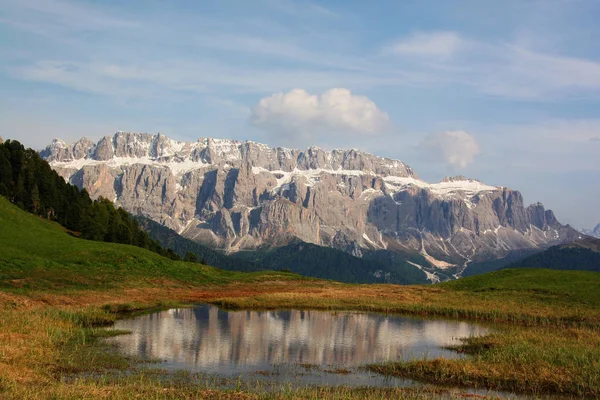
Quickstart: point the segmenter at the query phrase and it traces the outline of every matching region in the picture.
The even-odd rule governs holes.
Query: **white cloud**
[[[439,162],[443,162],[455,168],[465,168],[472,163],[475,157],[480,154],[481,150],[479,145],[475,138],[470,134],[464,131],[448,131],[432,134],[426,137],[419,147],[421,151],[428,159]]]
[[[261,99],[252,111],[251,122],[258,127],[281,138],[280,134],[292,135],[298,139],[311,140],[324,133],[329,135],[360,136],[373,136],[383,131],[391,125],[387,113],[379,109],[375,103],[365,96],[353,95],[350,90],[343,88],[334,88],[328,90],[321,95],[310,94],[303,89],[294,89],[286,93],[280,92]]]
[[[392,48],[395,53],[400,55],[433,56],[442,56],[446,57],[455,54],[461,47],[464,43],[460,36],[454,32],[419,32],[411,35],[398,41]]]

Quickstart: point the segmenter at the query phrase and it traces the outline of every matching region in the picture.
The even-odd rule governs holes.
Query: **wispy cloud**
[[[329,72],[308,68],[273,68],[266,70],[256,67],[248,67],[242,70],[229,64],[216,61],[186,60],[168,60],[160,62],[110,64],[83,62],[70,62],[50,60],[44,60],[34,64],[11,68],[10,73],[15,77],[25,80],[57,84],[78,91],[107,96],[119,97],[161,96],[168,101],[167,95],[178,92],[205,93],[218,93],[222,95],[225,90],[229,94],[273,92],[296,85],[312,89],[317,89],[335,86],[350,86],[355,87],[379,85],[389,83],[389,79],[365,75],[350,71]]]
[[[139,22],[134,19],[122,18],[115,13],[107,12],[105,7],[94,6],[87,3],[75,3],[59,0],[6,0],[2,6],[7,10],[12,18],[3,18],[2,22],[10,24],[15,27],[26,30],[30,29],[35,33],[50,34],[54,32],[72,29],[87,31],[99,31],[109,29],[135,28],[140,26]],[[47,32],[43,28],[55,28]]]
[[[139,96],[162,90],[163,99],[168,100],[170,90],[176,98],[179,91],[199,93],[218,92],[222,97],[224,88],[232,94],[252,92],[261,95],[297,87],[321,91],[333,87],[348,87],[358,91],[386,87],[440,87],[467,90],[476,95],[533,101],[546,101],[569,97],[600,97],[600,63],[595,60],[544,52],[526,46],[517,40],[505,41],[478,38],[450,30],[415,31],[397,39],[383,54],[374,47],[339,45],[332,37],[325,23],[316,31],[304,34],[274,34],[266,22],[262,28],[247,18],[238,15],[226,20],[199,15],[197,21],[177,14],[180,23],[172,24],[150,12],[137,15],[89,3],[58,0],[7,0],[2,23],[47,39],[56,49],[54,57],[22,57],[8,69],[11,76],[26,80],[51,83],[81,91],[120,98],[124,95]],[[315,17],[307,19],[342,19],[336,12],[317,4],[282,0],[265,0],[265,4],[278,12]],[[103,33],[89,36],[85,33]]]
[[[391,48],[394,53],[405,56],[441,56],[445,57],[452,56],[465,44],[459,34],[451,31],[445,32],[422,32],[414,33],[396,42]]]
[[[424,32],[416,33],[400,39],[390,48],[392,54],[397,56],[395,62],[400,67],[406,68],[406,63],[437,79],[431,81],[470,87],[476,93],[514,99],[538,101],[552,101],[562,98],[582,97],[583,96],[600,98],[600,61],[544,52],[527,47],[517,39],[513,42],[484,40],[463,36],[456,32]]]
[[[479,61],[475,69],[480,79],[474,81],[481,86],[483,91],[494,95],[537,100],[554,100],[560,97],[574,97],[587,96],[598,97],[600,86],[600,62],[573,57],[544,53],[515,45],[485,45],[486,51]]]

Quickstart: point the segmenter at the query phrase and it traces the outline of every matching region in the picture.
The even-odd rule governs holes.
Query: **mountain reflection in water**
[[[429,357],[457,357],[456,353],[440,347],[458,343],[457,339],[487,333],[487,328],[456,321],[425,320],[388,315],[351,312],[305,311],[225,311],[209,304],[196,307],[168,310],[117,322],[114,328],[128,330],[133,333],[112,338],[126,354],[164,360],[173,367],[197,371],[220,372],[228,368],[250,367],[256,369],[282,364],[300,364],[333,365],[351,367],[363,364],[401,359]]]

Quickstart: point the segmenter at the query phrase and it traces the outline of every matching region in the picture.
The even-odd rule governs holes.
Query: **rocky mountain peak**
[[[41,154],[60,175],[77,186],[87,189],[91,196],[108,198],[132,213],[146,216],[196,241],[228,251],[233,251],[280,246],[298,239],[307,242],[337,248],[359,256],[367,251],[386,251],[421,255],[427,268],[463,268],[468,262],[502,257],[511,251],[544,247],[568,239],[573,230],[560,224],[551,212],[538,203],[525,208],[519,191],[489,185],[463,176],[449,177],[438,183],[427,183],[402,161],[381,157],[354,149],[329,151],[315,146],[303,150],[274,147],[254,142],[202,137],[195,141],[176,141],[162,134],[118,132],[95,143],[84,138],[71,145],[53,141]]]
[[[101,139],[95,144],[84,137],[72,145],[68,145],[62,141],[52,143],[41,154],[48,162],[63,163],[84,159],[81,164],[114,160],[113,164],[138,162],[142,161],[147,164],[162,164],[180,172],[208,165],[222,166],[227,165],[233,168],[239,168],[243,165],[262,168],[268,171],[278,171],[291,172],[295,170],[348,170],[366,172],[388,176],[409,177],[417,177],[411,168],[400,161],[381,157],[355,150],[338,150],[328,151],[316,146],[303,150],[272,147],[251,141],[240,141],[212,138],[201,138],[194,142],[175,141],[160,133],[154,134],[118,131],[112,137],[108,136]]]
[[[50,147],[59,149],[64,148],[68,147],[67,146],[66,142],[59,138],[54,138],[50,146]]]
[[[52,143],[48,146],[39,154],[49,162],[54,161],[71,161],[80,159],[85,157],[88,155],[89,151],[94,145],[92,141],[84,137],[70,145],[58,138],[53,139]]]
[[[466,177],[463,175],[457,175],[453,176],[448,176],[443,178],[440,182],[441,183],[451,183],[464,182],[475,183],[484,184],[480,180]]]
[[[598,224],[592,229],[583,229],[581,232],[589,236],[600,238],[600,224]]]
[[[443,182],[455,182],[466,181],[470,181],[470,179],[468,179],[464,176],[462,175],[459,175],[455,176],[449,176],[445,177],[440,181]]]

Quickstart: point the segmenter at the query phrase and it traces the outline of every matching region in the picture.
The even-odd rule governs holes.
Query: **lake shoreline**
[[[364,367],[369,364],[401,360],[417,360],[441,358],[463,358],[468,356],[451,348],[462,343],[459,338],[480,337],[490,332],[490,327],[462,321],[437,318],[426,318],[394,314],[354,311],[301,310],[255,311],[244,310],[228,311],[209,304],[197,304],[192,307],[177,308],[138,315],[133,318],[118,319],[112,329],[132,333],[109,338],[109,342],[117,344],[122,354],[142,359],[160,359],[163,363],[152,366],[170,371],[185,370],[191,373],[201,372],[220,376],[271,380],[296,387],[310,385],[329,385],[387,387],[416,385],[393,377],[385,377]]]
[[[65,392],[65,398],[77,398],[77,391],[111,387],[112,398],[126,398],[137,384],[131,381],[136,374],[153,391],[172,388],[171,384],[136,366],[139,360],[129,360],[99,344],[101,338],[109,334],[101,327],[135,312],[170,308],[202,302],[235,308],[256,309],[286,309],[293,308],[404,313],[434,317],[449,316],[468,321],[506,322],[507,317],[514,322],[501,332],[485,336],[477,342],[467,340],[459,350],[472,354],[468,359],[447,364],[431,361],[420,364],[394,363],[379,366],[377,372],[402,376],[436,384],[446,384],[513,391],[529,395],[560,394],[578,397],[597,395],[600,384],[594,377],[592,369],[597,366],[596,350],[592,348],[600,339],[597,309],[593,305],[576,309],[560,304],[545,304],[527,292],[512,300],[528,299],[512,314],[501,308],[507,306],[493,298],[482,299],[481,292],[463,292],[441,286],[348,285],[310,280],[286,280],[285,276],[256,282],[198,287],[183,287],[176,285],[109,291],[91,291],[2,293],[4,328],[37,322],[37,328],[26,332],[15,332],[7,337],[14,343],[19,334],[36,340],[20,341],[27,354],[40,347],[50,350],[46,357],[53,360],[51,364],[27,355],[10,360],[5,364],[28,370],[21,375],[28,378],[25,386],[10,383],[10,375],[0,382],[2,392],[14,398],[46,398],[51,393]],[[124,378],[106,376],[96,381],[90,378],[79,380],[76,386],[63,382],[65,377],[89,373],[104,373],[111,370],[132,370],[134,374]],[[440,389],[401,390],[401,398],[434,398],[440,395]],[[341,390],[347,398],[355,398],[354,389],[319,388],[324,396],[336,397]],[[556,357],[558,349],[567,354],[555,368],[546,359]],[[240,395],[213,387],[204,387],[224,398]],[[196,392],[200,387],[187,387],[178,381],[177,392],[182,394]],[[565,374],[565,360],[581,374]],[[519,360],[514,349],[521,349],[528,358]],[[38,396],[40,381],[50,392]],[[570,341],[561,340],[559,330],[568,334]],[[541,366],[545,366],[545,374],[535,373]],[[250,396],[262,398],[260,394],[243,392]],[[501,374],[512,370],[505,380]],[[286,398],[302,398],[292,394]],[[489,304],[497,304],[497,310]],[[490,365],[490,357],[496,358]],[[568,360],[570,351],[573,361]]]

